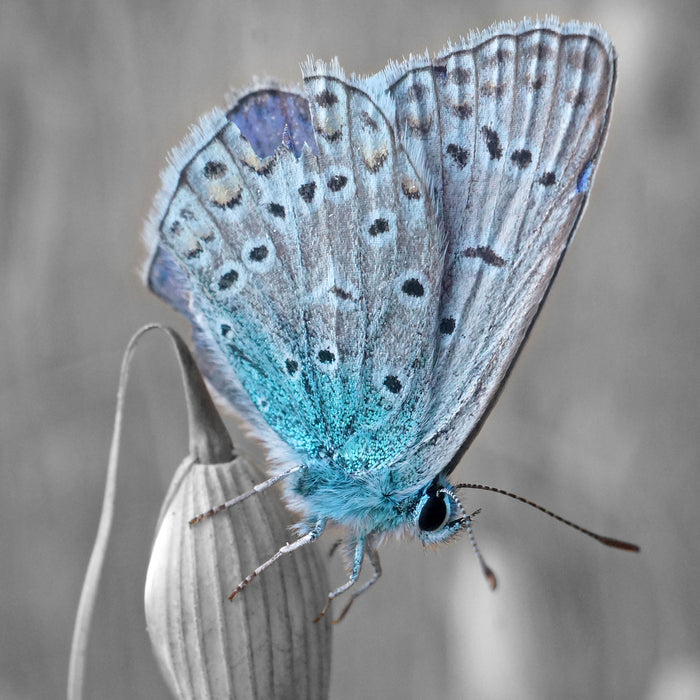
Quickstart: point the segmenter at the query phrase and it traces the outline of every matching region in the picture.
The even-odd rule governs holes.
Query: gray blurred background
[[[132,332],[147,321],[168,322],[189,335],[183,320],[143,288],[136,272],[144,256],[139,236],[168,150],[183,137],[189,124],[255,75],[298,82],[298,64],[309,53],[326,59],[337,55],[347,71],[371,72],[411,51],[439,50],[447,39],[497,20],[548,13],[601,23],[611,34],[619,51],[619,82],[611,131],[587,214],[542,316],[496,409],[458,471],[458,477],[513,489],[599,531],[640,543],[639,556],[609,550],[520,505],[489,494],[468,493],[468,507],[484,507],[475,527],[482,550],[499,577],[500,589],[490,593],[466,538],[433,554],[409,541],[383,549],[384,578],[335,630],[331,698],[643,698],[700,698],[700,540],[698,408],[700,153],[700,6],[696,0],[634,2],[398,0],[368,3],[272,1],[0,0],[0,398],[0,698],[57,698],[64,694],[72,623],[97,522],[103,488],[121,353]],[[187,450],[179,373],[166,338],[154,336],[142,343],[129,388],[114,540],[92,636],[87,692],[89,698],[166,698],[144,630],[142,594],[148,551],[160,502],[172,472]],[[333,583],[344,581],[342,569],[333,564]]]

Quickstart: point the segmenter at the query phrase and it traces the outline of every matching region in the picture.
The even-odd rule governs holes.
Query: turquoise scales
[[[301,514],[299,546],[317,537],[329,520],[347,528],[348,547],[355,547],[352,577],[343,590],[356,580],[365,552],[379,573],[376,544],[386,533],[411,534],[428,544],[445,540],[470,523],[448,478],[491,407],[530,329],[582,214],[609,122],[615,77],[615,53],[608,36],[595,25],[527,21],[501,24],[448,47],[436,57],[413,57],[368,78],[346,76],[337,63],[308,62],[303,67],[304,91],[264,84],[240,95],[226,114],[217,110],[205,117],[173,155],[146,234],[153,252],[146,276],[152,289],[191,319],[199,360],[210,381],[267,444],[277,478],[284,478],[289,505]]]

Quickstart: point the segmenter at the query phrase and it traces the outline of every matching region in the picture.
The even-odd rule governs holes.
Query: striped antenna
[[[468,489],[488,491],[503,495],[526,504],[542,512],[560,522],[592,538],[605,545],[625,551],[635,552],[639,552],[639,546],[628,542],[595,533],[549,510],[530,500],[511,492],[498,488],[480,484],[465,483],[454,485],[454,490],[464,489]]]

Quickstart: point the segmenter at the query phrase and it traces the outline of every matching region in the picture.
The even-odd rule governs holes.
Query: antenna
[[[472,528],[472,521],[477,515],[481,513],[481,508],[477,509],[468,516],[462,504],[450,490],[446,489],[440,489],[438,493],[443,493],[450,494],[455,501],[463,516],[458,520],[466,528],[469,538],[478,561],[481,567],[482,571],[490,586],[492,591],[495,591],[497,587],[497,579],[492,569],[486,563],[477,544]]]
[[[470,515],[463,518],[464,523],[474,551],[481,567],[482,571],[492,590],[496,590],[497,586],[497,580],[493,571],[486,563],[476,542],[472,529],[472,519],[481,512],[480,507]]]
[[[542,512],[560,522],[592,538],[605,545],[625,551],[636,552],[640,551],[638,545],[595,533],[553,512],[534,502],[516,494],[499,488],[480,484],[464,483],[453,486],[455,490],[464,489],[468,489],[488,491],[503,495],[526,504]]]

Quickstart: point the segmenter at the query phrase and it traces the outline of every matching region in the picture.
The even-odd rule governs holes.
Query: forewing
[[[418,387],[433,364],[435,319],[439,302],[443,250],[430,197],[385,114],[390,102],[371,98],[345,78],[337,65],[310,64],[304,69],[308,99],[283,98],[275,91],[258,90],[243,96],[226,117],[211,118],[176,157],[151,223],[154,252],[148,273],[149,285],[192,320],[200,364],[218,391],[258,428],[281,459],[332,460],[351,472],[393,460],[417,434],[419,402],[424,410],[430,397],[416,400]],[[408,402],[415,409],[400,427],[386,422]],[[299,146],[299,133],[312,145]],[[397,437],[387,442],[387,430]]]
[[[442,184],[435,192],[447,240],[430,408],[419,442],[398,468],[413,470],[422,464],[425,476],[453,468],[492,405],[534,321],[581,216],[607,130],[615,79],[615,53],[608,36],[596,26],[575,24],[561,26],[551,21],[542,23],[505,24],[451,47],[432,61],[426,58],[395,66],[368,80],[368,90],[387,91],[395,101],[397,126],[407,146],[422,153],[429,177]]]

